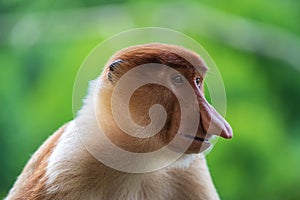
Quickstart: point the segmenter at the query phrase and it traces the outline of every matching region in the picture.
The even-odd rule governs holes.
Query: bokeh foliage
[[[214,181],[222,199],[232,200],[237,199],[300,199],[300,144],[300,102],[300,62],[299,58],[300,46],[300,3],[295,0],[269,0],[265,1],[253,0],[235,1],[231,0],[177,1],[86,1],[82,0],[42,1],[29,2],[17,0],[1,0],[0,5],[0,61],[1,65],[0,82],[0,103],[1,107],[0,118],[0,198],[5,196],[30,156],[49,135],[64,123],[73,118],[72,109],[72,91],[76,73],[84,59],[95,46],[106,38],[121,31],[136,27],[155,26],[170,28],[183,32],[197,40],[210,54],[218,66],[223,78],[226,89],[228,102],[227,117],[234,130],[234,137],[232,141],[219,140],[212,152],[207,156]]]

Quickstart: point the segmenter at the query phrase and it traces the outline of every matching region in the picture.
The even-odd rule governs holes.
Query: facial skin
[[[137,152],[147,152],[157,150],[169,144],[178,133],[180,137],[171,147],[174,151],[185,151],[185,153],[198,153],[206,149],[210,146],[209,140],[212,135],[218,135],[227,139],[232,137],[232,131],[230,126],[225,120],[205,99],[203,90],[204,78],[208,69],[198,55],[188,50],[176,46],[161,44],[149,44],[147,45],[130,47],[119,52],[110,59],[102,76],[100,77],[106,85],[105,89],[100,91],[100,99],[98,103],[100,106],[99,113],[100,117],[106,115],[105,120],[100,121],[104,128],[111,127],[105,131],[112,142],[128,151]],[[165,110],[167,114],[166,122],[163,128],[155,135],[149,138],[139,138],[131,136],[119,129],[112,114],[111,106],[113,106],[110,99],[115,87],[120,79],[128,72],[132,69],[146,64],[147,70],[154,72],[135,75],[132,79],[139,77],[142,79],[148,78],[154,74],[160,77],[153,77],[163,81],[169,88],[155,83],[147,84],[137,89],[132,95],[129,102],[129,106],[130,116],[133,121],[140,126],[147,126],[151,121],[149,115],[149,111],[152,106],[159,103]],[[186,86],[192,87],[196,96],[196,101],[192,102],[185,102],[187,107],[186,111],[191,112],[195,110],[200,110],[200,119],[197,124],[198,128],[196,134],[192,133],[186,133],[178,131],[181,120],[181,111],[179,102],[175,95],[177,93],[184,95]],[[196,124],[195,120],[186,120],[184,126],[188,127]],[[122,104],[124,100],[121,93],[116,95],[118,103]],[[167,66],[175,70],[167,70],[159,65]],[[191,143],[187,149],[183,149],[186,143]],[[115,132],[111,134],[112,121]],[[124,113],[118,113],[118,115],[124,115]]]

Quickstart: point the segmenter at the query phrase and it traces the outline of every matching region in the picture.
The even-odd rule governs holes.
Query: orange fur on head
[[[131,97],[129,106],[131,118],[139,125],[144,126],[150,123],[150,118],[148,112],[153,105],[158,104],[162,105],[167,113],[167,119],[164,128],[157,134],[151,138],[143,139],[132,137],[120,130],[114,122],[111,109],[111,98],[115,85],[118,81],[125,74],[132,69],[147,64],[147,68],[157,68],[153,70],[158,70],[162,71],[160,79],[171,79],[171,72],[164,72],[157,64],[165,65],[174,69],[188,80],[188,84],[192,86],[198,98],[198,102],[189,102],[189,104],[193,104],[200,107],[201,122],[199,125],[197,136],[203,140],[206,136],[209,125],[214,118],[211,117],[212,113],[215,116],[217,124],[215,129],[219,129],[222,137],[231,138],[231,131],[230,127],[227,123],[207,102],[203,93],[203,82],[207,69],[206,65],[198,55],[191,51],[177,46],[161,44],[149,44],[145,45],[139,45],[122,50],[114,55],[108,63],[101,77],[106,85],[99,92],[100,103],[99,116],[105,115],[103,122],[103,128],[108,127],[105,131],[113,142],[127,150],[135,152],[147,152],[159,149],[168,144],[176,135],[181,119],[180,106],[176,97],[173,92],[163,86],[156,84],[148,84],[141,87],[136,90]],[[194,141],[186,153],[199,153],[202,144],[198,141]],[[199,81],[199,85],[194,84],[196,79]],[[120,94],[118,101],[122,102],[122,98]],[[140,74],[140,78],[144,78],[145,74]],[[114,131],[108,131],[113,127]],[[195,108],[191,106],[190,110]],[[103,99],[104,96],[108,98]],[[173,85],[167,82],[165,83]]]

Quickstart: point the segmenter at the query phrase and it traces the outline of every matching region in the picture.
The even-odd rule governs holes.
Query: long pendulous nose
[[[217,135],[222,137],[228,139],[232,138],[233,135],[231,126],[229,124],[214,108],[214,107],[209,104],[204,96],[203,92],[197,87],[197,93],[199,106],[200,110],[200,114],[202,125],[206,133],[213,135]]]

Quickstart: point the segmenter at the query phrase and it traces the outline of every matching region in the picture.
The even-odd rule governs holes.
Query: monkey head
[[[188,154],[193,153],[198,153],[206,149],[211,145],[209,140],[213,135],[217,135],[227,139],[232,137],[232,131],[230,126],[220,114],[209,104],[204,95],[204,78],[208,69],[200,56],[193,52],[182,47],[164,44],[153,43],[148,44],[133,46],[122,50],[113,55],[106,65],[104,70],[99,79],[101,83],[97,100],[97,113],[99,121],[106,135],[113,143],[122,148],[134,152],[150,152],[161,148],[169,144],[176,136],[176,140],[170,146],[171,149],[177,151],[183,151]],[[128,124],[127,131],[120,127],[118,121],[122,121],[123,126]],[[140,83],[137,88],[132,87],[138,83]],[[114,113],[114,107],[118,107],[117,111]],[[120,86],[123,89],[115,89]],[[134,72],[130,77],[130,72]],[[137,125],[132,128],[132,124]],[[142,66],[141,70],[136,70],[141,67]],[[188,144],[187,148],[183,147]],[[135,134],[127,134],[134,132]]]

